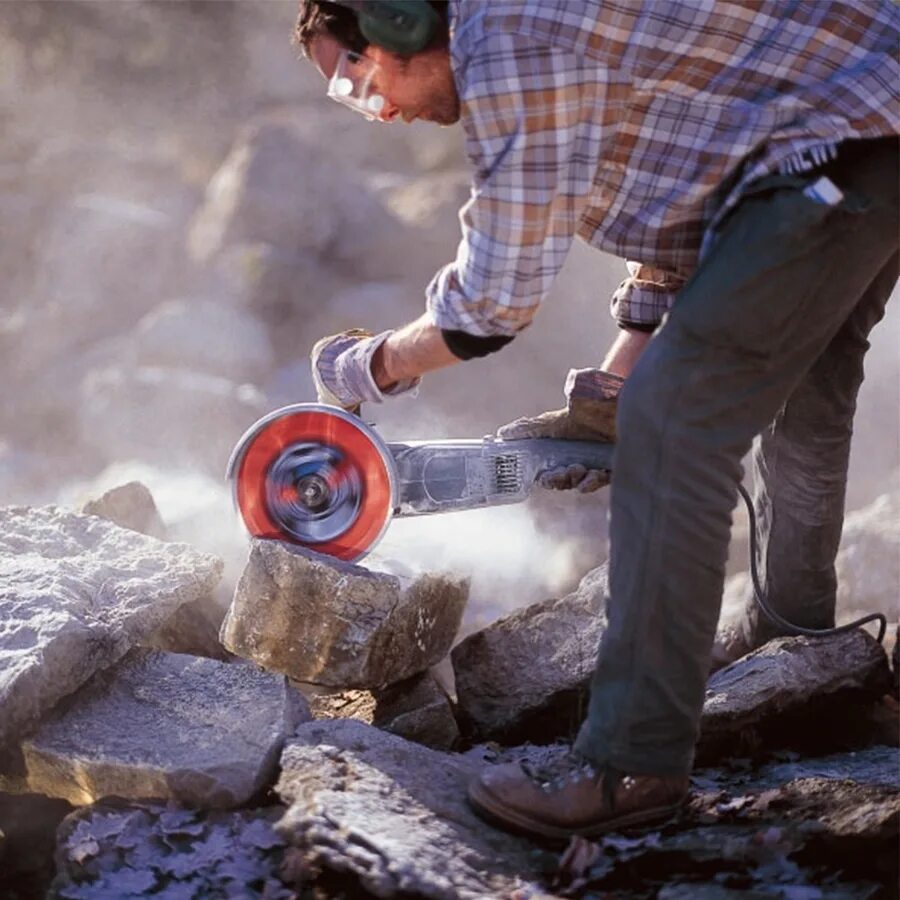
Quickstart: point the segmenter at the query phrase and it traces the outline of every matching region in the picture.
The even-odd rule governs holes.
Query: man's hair
[[[369,43],[360,30],[356,14],[352,9],[327,0],[300,0],[298,14],[293,33],[293,43],[299,47],[305,56],[309,58],[309,49],[313,40],[320,36],[327,35],[335,39],[344,47],[357,53],[362,53]],[[444,24],[429,46],[445,46],[449,43],[448,18],[448,0],[428,0],[429,4],[438,12]]]

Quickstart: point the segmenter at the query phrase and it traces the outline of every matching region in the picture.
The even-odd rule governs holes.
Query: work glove
[[[566,407],[546,412],[534,417],[522,417],[500,428],[496,435],[505,440],[544,438],[614,442],[617,399],[625,380],[621,377],[595,368],[569,371],[565,387]],[[544,488],[558,490],[575,489],[582,493],[593,492],[609,483],[609,471],[588,468],[577,464],[547,470],[539,474],[537,481]]]
[[[399,382],[385,390],[379,388],[372,373],[372,362],[375,352],[394,331],[386,331],[376,336],[364,329],[353,329],[318,340],[311,352],[312,373],[316,389],[318,401],[356,412],[363,401],[381,403],[386,396],[393,396],[414,390],[420,382],[418,378]]]

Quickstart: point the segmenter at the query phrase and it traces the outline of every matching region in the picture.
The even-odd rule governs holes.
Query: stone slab
[[[22,744],[30,790],[83,806],[110,795],[131,799],[164,799],[194,807],[233,807],[246,802],[272,779],[283,742],[310,713],[304,700],[282,677],[265,673],[246,663],[231,664],[180,654],[136,649],[112,669],[94,678]]]
[[[487,897],[532,896],[537,890],[532,880],[553,860],[525,840],[494,829],[476,817],[465,801],[466,786],[478,766],[463,756],[433,751],[354,720],[314,722],[301,726],[282,754],[282,773],[275,790],[290,807],[276,830],[302,853],[308,864],[357,876],[362,887],[379,897],[413,896],[443,900],[473,900]]]
[[[76,690],[98,671],[115,663],[187,603],[210,595],[221,576],[222,561],[183,544],[164,543],[91,516],[84,516],[55,507],[0,507],[0,746],[16,740],[34,727],[60,699]]]

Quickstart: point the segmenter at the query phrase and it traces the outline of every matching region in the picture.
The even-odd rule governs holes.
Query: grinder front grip
[[[412,516],[520,502],[528,496],[538,475],[546,470],[578,463],[589,469],[612,470],[612,443],[548,439],[502,440],[489,436],[482,439],[384,442],[373,428],[341,408],[311,403],[287,406],[260,419],[245,433],[234,449],[227,470],[236,506],[251,536],[290,541],[342,560],[355,561],[366,555],[382,537],[393,515]]]

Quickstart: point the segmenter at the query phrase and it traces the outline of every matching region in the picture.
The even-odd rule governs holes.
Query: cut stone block
[[[232,807],[246,802],[273,777],[282,744],[299,722],[311,718],[305,700],[281,677],[265,673],[248,664],[229,664],[185,655],[139,650],[80,690],[23,745],[29,788],[82,806],[108,796],[136,799],[169,799],[190,807]]]
[[[151,896],[179,900],[198,898],[266,898],[270,900],[289,900],[298,896],[292,887],[284,841],[273,831],[273,824],[284,811],[280,806],[231,812],[180,810],[155,804],[106,801],[71,813],[59,827],[56,856],[57,872],[49,896],[55,900],[118,900],[122,898]]]
[[[465,728],[478,738],[511,744],[527,742],[544,743],[574,735],[585,713],[589,682],[595,666],[600,639],[606,626],[606,600],[608,593],[608,570],[605,564],[586,574],[576,591],[560,599],[541,601],[504,617],[461,641],[451,653],[460,713]]]
[[[820,638],[792,637],[777,638],[714,674],[709,680],[701,722],[701,734],[697,752],[699,761],[709,761],[724,753],[744,752],[769,731],[775,739],[799,730],[803,739],[815,741],[835,740],[835,727],[848,708],[876,701],[890,685],[890,673],[885,651],[877,641],[860,628],[842,634]],[[828,746],[820,742],[820,750]]]
[[[275,790],[291,806],[275,829],[298,850],[308,865],[357,875],[362,887],[380,897],[407,896],[453,900],[511,896],[520,889],[523,896],[534,896],[534,885],[528,883],[552,857],[542,855],[530,842],[494,829],[475,816],[465,799],[467,781],[477,772],[477,765],[461,756],[433,751],[353,720],[317,722],[301,726],[282,754],[282,774]]]
[[[226,649],[297,680],[338,688],[372,688],[388,686],[425,670],[446,656],[457,632],[468,595],[468,580],[430,573],[411,580],[374,572],[274,540],[253,540],[249,559],[220,633]]]
[[[376,691],[352,690],[336,691],[318,688],[312,685],[300,685],[316,718],[337,719],[349,718],[367,723],[407,739],[438,750],[451,750],[458,742],[460,735],[450,699],[430,671]]]
[[[210,595],[221,576],[222,561],[182,544],[165,543],[119,527],[100,518],[76,514],[54,507],[0,507],[0,748],[35,727],[41,719],[60,699],[76,690],[95,673],[121,659],[130,648],[145,639],[183,605]]]

